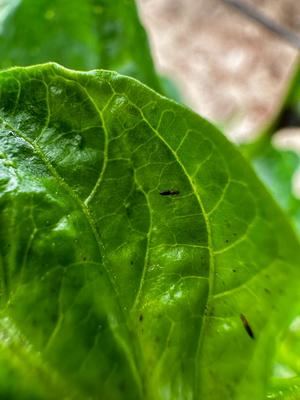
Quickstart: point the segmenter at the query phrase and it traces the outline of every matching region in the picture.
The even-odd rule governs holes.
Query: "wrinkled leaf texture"
[[[104,71],[85,73],[72,72],[54,64],[14,69],[1,72],[0,191],[1,310],[0,319],[0,397],[10,399],[49,399],[56,398],[87,399],[199,399],[203,400],[264,399],[276,340],[293,314],[293,304],[298,302],[299,244],[283,215],[240,154],[213,126],[190,111],[162,97],[133,79]]]

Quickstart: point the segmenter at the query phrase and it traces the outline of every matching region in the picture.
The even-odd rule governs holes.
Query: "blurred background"
[[[280,106],[295,67],[298,51],[287,42],[269,31],[261,25],[238,12],[220,0],[138,0],[139,11],[145,27],[148,33],[156,65],[160,73],[170,77],[176,82],[185,103],[202,115],[218,123],[234,141],[241,143],[254,138],[276,112]],[[286,28],[300,34],[300,0],[242,0],[246,3]]]

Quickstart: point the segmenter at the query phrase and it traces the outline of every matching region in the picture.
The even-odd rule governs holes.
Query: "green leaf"
[[[0,252],[1,256],[0,371],[7,365],[7,379],[0,379],[0,397],[11,398],[39,398],[45,399],[60,398],[179,400],[183,399],[228,400],[264,399],[276,340],[294,314],[293,305],[299,301],[299,244],[284,216],[239,152],[211,125],[192,112],[160,96],[135,80],[110,72],[76,73],[52,64],[27,68],[17,68],[0,73],[1,98],[0,165]],[[48,389],[40,396],[44,381],[39,378],[51,370]],[[9,346],[7,351],[15,353],[16,361],[3,349],[15,336],[19,347]]]
[[[115,70],[126,75],[133,76],[157,91],[162,92],[162,85],[155,71],[145,32],[139,21],[134,0],[73,0],[72,3],[60,0],[15,0],[17,1],[3,0],[0,9],[0,67],[5,68],[16,65],[24,66],[52,61],[57,62],[69,68],[87,70],[99,68]]]
[[[287,214],[291,223],[300,236],[300,199],[295,196],[293,188],[293,179],[300,165],[300,158],[298,154],[293,151],[275,148],[269,137],[264,136],[256,142],[246,146],[243,149],[243,153],[251,161],[254,168],[260,178],[281,207]]]

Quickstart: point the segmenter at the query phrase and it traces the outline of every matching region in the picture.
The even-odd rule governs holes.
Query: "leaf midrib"
[[[207,312],[203,316],[201,327],[198,339],[196,357],[197,361],[203,345],[205,328],[207,320],[209,316],[209,312],[210,302],[213,297],[214,280],[215,276],[214,259],[211,229],[208,217],[205,210],[203,203],[194,184],[185,167],[180,160],[177,154],[173,149],[161,135],[158,130],[153,127],[150,122],[145,116],[142,110],[132,103],[135,107],[139,109],[141,116],[152,131],[160,140],[171,152],[176,161],[177,161],[188,180],[202,212],[206,227],[207,231],[208,249],[210,257],[209,276],[209,289],[206,304]],[[199,379],[199,363],[196,363],[195,374],[195,397],[196,399],[199,392],[199,387],[200,383],[198,377]],[[128,99],[129,103],[131,101]]]

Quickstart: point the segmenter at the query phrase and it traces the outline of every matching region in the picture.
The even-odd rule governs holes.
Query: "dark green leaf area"
[[[99,68],[114,70],[136,78],[158,91],[169,93],[173,92],[156,74],[153,64],[146,34],[140,23],[134,0],[73,0],[72,4],[61,0],[22,0],[4,2],[3,6],[0,39],[1,68],[5,68],[18,65],[32,65],[51,61],[60,63],[67,67],[82,70],[87,70]]]
[[[190,111],[164,98],[132,79],[108,72],[75,73],[53,64],[13,69],[0,73],[1,98],[0,129],[0,233],[1,293],[0,336],[8,339],[0,342],[0,366],[9,376],[7,383],[0,379],[0,397],[15,398],[65,398],[78,399],[207,399],[264,399],[269,364],[276,337],[288,322],[293,312],[287,313],[286,308],[298,299],[298,243],[285,218],[237,150],[212,126]]]

